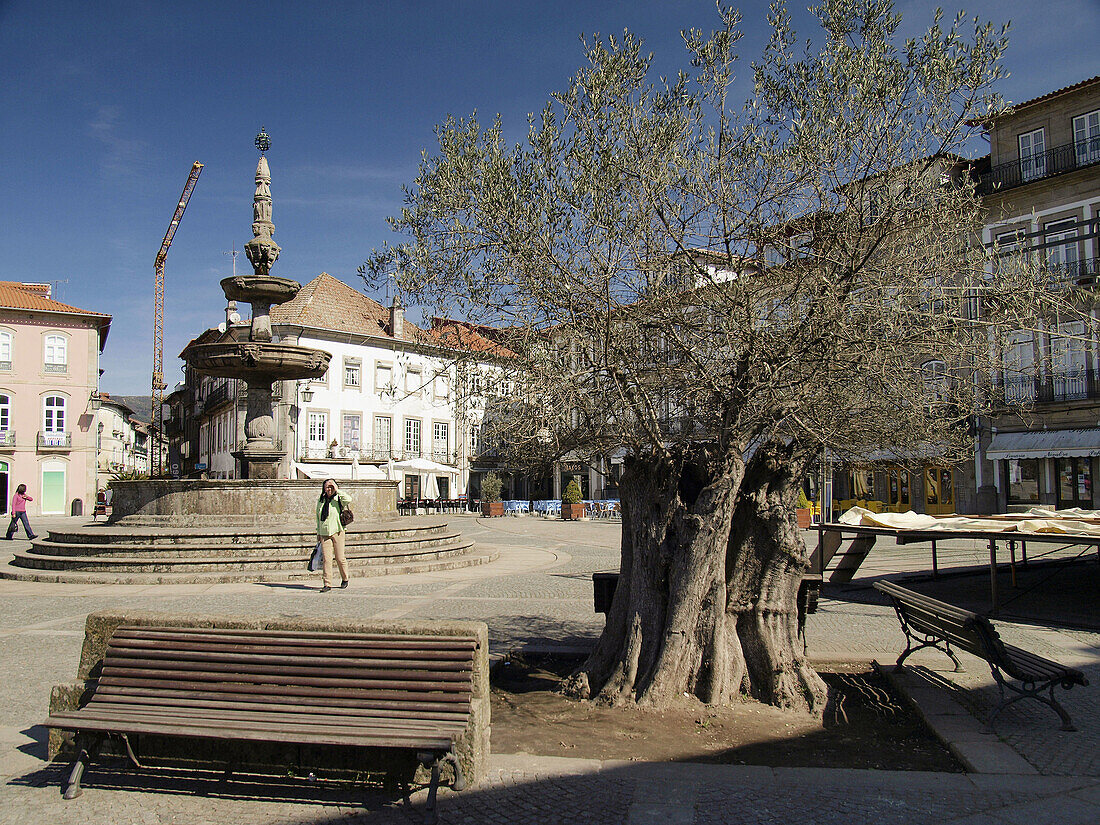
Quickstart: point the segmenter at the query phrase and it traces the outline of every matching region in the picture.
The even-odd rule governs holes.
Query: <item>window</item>
[[[359,414],[343,414],[343,437],[342,444],[347,447],[353,450],[358,450],[360,447],[360,439],[361,417]]]
[[[935,360],[926,362],[921,366],[923,383],[925,391],[932,399],[941,400],[947,397],[948,379],[946,364],[942,361]]]
[[[1018,140],[1020,156],[1021,178],[1026,181],[1041,177],[1046,174],[1046,163],[1044,130],[1040,128],[1031,132],[1019,135]]]
[[[1006,402],[1011,403],[1033,400],[1035,396],[1035,350],[1032,335],[1029,331],[1016,331],[1007,336],[1004,360],[1004,389]]]
[[[308,417],[308,441],[311,446],[327,446],[327,413],[321,412],[309,412]]]
[[[1086,337],[1083,321],[1060,323],[1051,338],[1051,376],[1053,399],[1059,400],[1088,398],[1087,366],[1089,359],[1089,341]]]
[[[449,463],[448,457],[449,443],[449,424],[446,422],[433,422],[432,460],[445,464]]]
[[[66,446],[65,415],[66,399],[61,396],[48,396],[44,399],[43,418],[43,443],[48,446]]]
[[[1075,152],[1078,165],[1087,165],[1100,161],[1100,110],[1099,110],[1072,118]]]
[[[65,337],[58,335],[50,335],[45,337],[45,372],[52,373],[65,373],[67,369],[67,343]]]
[[[481,426],[477,424],[471,424],[469,433],[470,433],[469,447],[471,455],[478,455],[480,450],[481,430]]]
[[[5,331],[0,331],[0,370],[12,370],[12,333]]]
[[[376,416],[374,420],[374,457],[379,460],[389,458],[392,445],[392,423],[391,418],[383,416]]]
[[[1076,275],[1078,259],[1078,247],[1076,225],[1075,218],[1047,224],[1044,228],[1044,245],[1048,270],[1064,277],[1072,277]]]
[[[410,457],[419,457],[421,450],[421,421],[414,419],[406,419],[405,446],[405,452]]]
[[[433,384],[434,397],[438,400],[445,400],[449,398],[450,394],[450,381],[449,376],[444,373],[440,373],[435,376]]]
[[[392,375],[392,367],[388,364],[376,363],[375,370],[375,390],[381,394],[393,390]]]
[[[1004,462],[1008,504],[1033,504],[1039,502],[1039,482],[1040,468],[1038,459],[1009,459]]]
[[[6,442],[6,437],[11,428],[11,398],[6,394],[0,394],[0,443]]]
[[[359,388],[361,385],[361,362],[357,359],[344,359],[344,386],[350,388]]]
[[[409,367],[406,372],[406,377],[405,388],[407,393],[412,394],[419,394],[422,389],[422,373],[420,368]]]

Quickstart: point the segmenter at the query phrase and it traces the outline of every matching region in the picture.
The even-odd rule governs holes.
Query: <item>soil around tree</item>
[[[884,678],[873,671],[858,669],[846,672],[821,673],[831,690],[826,712],[821,720],[807,714],[784,711],[748,699],[724,708],[708,706],[689,696],[669,709],[614,708],[566,698],[557,692],[560,681],[582,663],[580,658],[534,654],[512,654],[492,667],[492,752],[647,762],[675,761],[772,766],[963,772],[963,768]]]

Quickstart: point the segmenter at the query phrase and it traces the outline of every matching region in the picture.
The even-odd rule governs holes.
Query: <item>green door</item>
[[[44,469],[42,475],[41,513],[46,514],[64,514],[66,493],[65,470],[48,470]]]

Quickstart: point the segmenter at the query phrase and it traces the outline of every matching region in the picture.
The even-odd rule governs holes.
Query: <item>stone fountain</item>
[[[247,386],[246,445],[233,454],[240,462],[242,479],[275,479],[284,450],[275,443],[272,409],[272,388],[275,381],[320,378],[327,370],[331,354],[302,346],[272,342],[270,307],[293,300],[301,286],[293,280],[273,276],[269,273],[281,250],[273,238],[271,179],[266,156],[271,141],[263,130],[255,140],[261,153],[255,173],[253,237],[245,246],[245,252],[254,270],[254,275],[241,275],[223,279],[220,284],[227,299],[232,302],[243,302],[252,304],[252,317],[245,336],[243,327],[230,327],[223,342],[189,345],[181,355],[197,373],[244,380]]]
[[[330,355],[320,350],[273,341],[269,308],[293,299],[301,285],[269,274],[281,250],[273,239],[270,174],[265,154],[271,143],[263,131],[255,141],[261,152],[255,176],[253,239],[244,247],[255,274],[226,278],[220,283],[228,300],[252,303],[251,324],[230,326],[218,342],[189,345],[181,356],[198,372],[247,382],[246,444],[233,455],[241,461],[243,479],[155,479],[111,481],[113,512],[108,523],[52,530],[0,568],[0,578],[47,581],[148,583],[282,580],[308,576],[304,562],[316,541],[314,515],[320,480],[279,479],[276,472],[285,450],[275,442],[272,408],[273,382],[321,377],[327,371]],[[397,518],[395,480],[341,480],[341,490],[351,495],[356,518],[347,535],[346,552],[354,576],[448,569],[486,563],[496,558],[495,552],[473,551],[471,542],[440,519]]]

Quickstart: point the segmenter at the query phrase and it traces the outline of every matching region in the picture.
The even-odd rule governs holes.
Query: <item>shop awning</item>
[[[1069,429],[1016,432],[999,432],[995,434],[989,447],[986,451],[986,457],[992,460],[1015,459],[1077,457],[1100,456],[1100,429]]]

